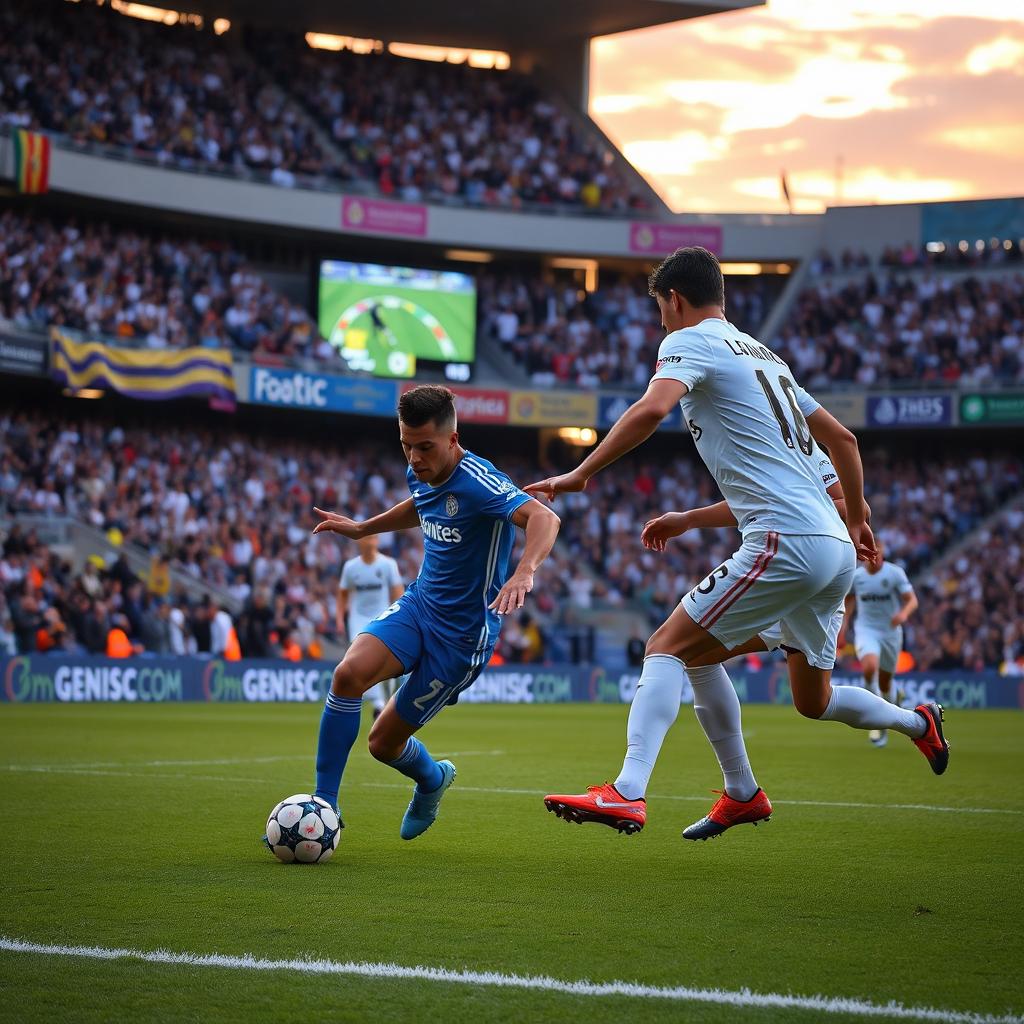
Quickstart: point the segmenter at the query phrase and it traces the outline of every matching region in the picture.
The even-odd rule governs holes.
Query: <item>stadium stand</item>
[[[622,463],[622,472],[597,476],[583,493],[566,497],[562,509],[563,535],[575,558],[593,568],[597,582],[570,584],[570,598],[587,604],[599,599],[617,604],[636,600],[648,609],[652,625],[662,620],[679,598],[698,579],[735,550],[735,531],[696,531],[682,536],[663,555],[644,551],[637,544],[638,531],[647,520],[668,510],[682,510],[712,503],[721,498],[702,465],[689,458],[651,460],[638,455]],[[1024,467],[1018,455],[977,452],[925,464],[878,448],[864,450],[865,488],[878,534],[885,543],[888,557],[904,565],[912,577],[1024,486]]]
[[[919,667],[923,669],[979,669],[996,666],[1007,675],[1024,675],[1024,544],[1024,511],[1018,503],[1002,512],[992,525],[983,527],[955,556],[950,564],[939,570],[928,582],[923,594],[920,618],[915,624],[912,639]]]
[[[478,275],[481,336],[512,355],[538,387],[573,386],[588,389],[617,384],[644,388],[650,378],[663,334],[657,307],[649,295],[645,275],[620,275],[590,294],[569,281],[556,282],[535,273],[505,273],[495,272]],[[727,284],[729,317],[739,328],[755,334],[781,290],[784,278],[768,275],[750,278],[731,278]]]
[[[304,102],[341,154],[340,174],[344,180],[372,181],[382,195],[413,201],[459,201],[471,205],[516,208],[526,204],[617,211],[644,208],[647,202],[613,166],[613,154],[594,132],[587,133],[554,96],[545,95],[534,80],[520,74],[448,64],[430,64],[386,54],[333,53],[309,49],[301,35],[251,33],[250,45],[259,62]]]
[[[344,365],[319,335],[309,313],[272,288],[246,264],[244,256],[232,247],[185,238],[116,229],[106,222],[70,221],[59,224],[42,217],[21,215],[11,210],[0,213],[0,320],[19,328],[43,330],[55,324],[138,343],[154,349],[198,344],[215,348],[229,346],[258,355],[333,358],[340,370]]]
[[[799,294],[773,346],[786,359],[810,389],[848,382],[868,387],[882,384],[915,382],[943,386],[974,386],[1024,380],[1024,274],[1005,271],[1003,275],[941,272],[889,272],[883,275],[870,272],[852,277],[822,277]]]
[[[56,133],[79,145],[117,147],[130,157],[188,169],[202,169],[267,180],[284,187],[352,188],[398,198],[514,208],[524,206],[611,212],[647,208],[649,195],[638,178],[630,182],[598,130],[525,75],[374,54],[330,53],[311,50],[302,37],[248,31],[241,43],[189,25],[165,26],[122,16],[107,6],[17,0],[0,11],[0,123]]]
[[[121,559],[100,571],[75,573],[28,532],[15,530],[4,543],[0,643],[95,650],[118,620],[131,643],[160,651],[173,641],[208,650],[218,637],[207,629],[221,611],[213,601],[191,602],[170,590],[166,567],[175,567],[231,594],[242,604],[235,625],[243,654],[312,653],[332,634],[337,577],[348,551],[329,536],[310,536],[311,506],[344,508],[358,518],[375,514],[407,496],[402,462],[391,446],[361,443],[357,448],[236,431],[157,425],[153,421],[124,424],[103,417],[19,411],[0,417],[0,514],[70,515],[138,546],[152,558],[149,574],[134,574]],[[711,478],[695,458],[634,456],[594,480],[584,493],[566,496],[558,507],[564,525],[558,549],[542,569],[528,611],[532,617],[512,630],[503,649],[510,659],[536,654],[547,628],[572,620],[578,611],[640,608],[653,625],[693,583],[736,548],[735,531],[693,531],[657,555],[639,546],[639,528],[659,513],[718,501]],[[878,447],[866,451],[867,492],[888,557],[904,564],[914,579],[948,547],[1024,488],[1024,467],[1018,454],[965,451],[929,465]],[[939,584],[947,628],[940,634],[958,636],[979,604],[1013,591],[1019,544],[1013,549],[1011,521],[1004,529],[1007,550],[1016,550],[989,580],[977,576],[984,561],[969,553],[958,558]],[[995,637],[1014,629],[1014,613],[984,623],[985,638],[959,643],[964,658],[999,664]],[[422,550],[415,531],[382,538],[382,549],[397,558],[407,582],[417,573]],[[928,599],[922,601],[928,617],[909,634],[912,648],[923,664],[939,654]],[[500,463],[521,483],[540,475],[536,462],[513,454]]]
[[[133,156],[185,168],[203,167],[237,174],[259,175],[281,185],[293,185],[297,174],[322,182],[339,177],[336,168],[295,106],[252,60],[211,31],[200,31],[189,25],[166,26],[124,17],[105,6],[19,0],[0,11],[0,109],[7,124],[54,132],[80,144],[122,147]]]

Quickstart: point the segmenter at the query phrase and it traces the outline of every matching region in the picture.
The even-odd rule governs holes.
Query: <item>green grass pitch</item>
[[[290,959],[298,956],[657,985],[829,996],[995,1014],[1024,1012],[1021,870],[1024,865],[1024,717],[1018,712],[952,712],[946,718],[953,754],[947,775],[936,779],[911,744],[897,735],[883,751],[841,725],[804,722],[788,707],[747,707],[744,721],[755,770],[777,808],[767,827],[741,827],[705,845],[681,841],[680,829],[706,812],[719,774],[690,709],[683,708],[652,782],[648,826],[638,837],[558,821],[540,802],[545,791],[573,791],[615,775],[623,750],[626,707],[600,705],[468,706],[447,710],[420,735],[437,756],[451,755],[460,772],[434,827],[411,844],[399,840],[398,828],[411,785],[365,753],[365,724],[341,794],[347,828],[332,863],[313,867],[279,864],[258,844],[266,814],[280,798],[309,788],[319,709],[309,705],[8,706],[0,707],[0,810],[5,834],[0,935],[39,943]],[[620,996],[585,996],[479,985],[75,958],[0,950],[0,1019],[99,1021],[413,1020],[452,1022],[529,1021],[853,1021],[866,1017]]]

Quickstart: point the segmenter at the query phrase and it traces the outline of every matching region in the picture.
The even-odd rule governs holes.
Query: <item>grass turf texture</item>
[[[911,744],[895,734],[884,751],[839,725],[806,722],[788,708],[747,707],[744,724],[758,777],[777,805],[771,824],[755,829],[745,825],[706,845],[683,842],[680,829],[706,812],[718,771],[689,709],[684,707],[653,779],[647,829],[634,838],[597,826],[570,826],[544,811],[540,796],[614,777],[622,751],[626,709],[618,705],[470,706],[447,710],[421,734],[436,757],[451,753],[460,773],[432,830],[410,844],[397,836],[411,785],[365,753],[366,720],[341,793],[347,828],[333,862],[315,867],[278,864],[258,843],[267,813],[280,798],[309,788],[318,711],[310,705],[9,706],[0,707],[1,812],[7,828],[0,934],[39,942],[285,958],[303,956],[580,978],[836,996],[993,1013],[1022,1010],[1019,875],[1024,847],[1024,779],[1019,770],[1024,718],[1017,712],[954,712],[946,717],[954,752],[947,776],[936,779]],[[471,1021],[615,1021],[640,1013],[645,1021],[812,1021],[815,1013],[555,994],[437,983],[81,960],[0,951],[0,1019],[273,1020],[315,1013],[316,1018]],[[801,805],[798,800],[1000,808],[1017,814]],[[17,766],[68,768],[68,772],[11,770]],[[238,761],[190,766],[155,761]],[[479,793],[490,787],[529,793]]]

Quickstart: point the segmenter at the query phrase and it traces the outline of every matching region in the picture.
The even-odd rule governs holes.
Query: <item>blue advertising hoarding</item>
[[[249,401],[255,404],[377,416],[394,416],[397,404],[397,390],[394,382],[339,376],[260,366],[252,366],[250,373]]]
[[[953,425],[953,403],[951,394],[924,393],[908,393],[878,396],[874,395],[868,396],[866,422],[868,427],[901,428],[939,427]]]
[[[143,657],[127,659],[81,656],[21,655],[0,660],[0,703],[52,702],[67,703],[113,702],[120,703],[207,702],[322,702],[329,690],[334,664],[324,661],[243,660],[234,662],[200,657]],[[555,665],[508,665],[488,668],[460,698],[461,703],[555,703],[578,702],[627,703],[633,699],[638,673],[608,673],[599,666]],[[1024,708],[1024,680],[1004,677],[995,672],[912,672],[898,676],[908,706],[934,699],[951,709]],[[748,703],[792,704],[785,665],[781,662],[756,672],[734,667],[730,674],[741,701]],[[837,673],[832,682],[838,685],[862,685],[857,675]],[[687,684],[683,694],[684,703],[693,701]]]

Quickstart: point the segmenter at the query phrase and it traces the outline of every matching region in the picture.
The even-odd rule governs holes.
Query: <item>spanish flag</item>
[[[50,139],[44,134],[19,129],[14,132],[14,144],[15,172],[18,191],[23,193],[38,194],[48,192],[50,159]]]

